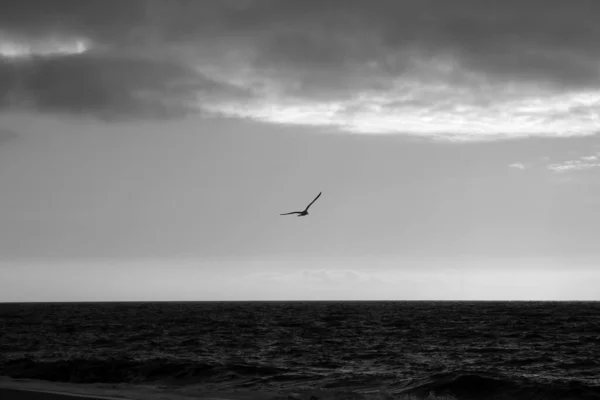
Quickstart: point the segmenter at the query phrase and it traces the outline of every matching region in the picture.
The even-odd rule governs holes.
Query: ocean
[[[127,384],[176,388],[191,386],[208,390],[246,390],[264,392],[324,393],[328,391],[351,394],[356,398],[380,392],[391,398],[408,394],[421,398],[432,394],[460,399],[600,399],[600,302],[384,302],[174,302],[78,303],[0,303],[0,376],[77,383]]]

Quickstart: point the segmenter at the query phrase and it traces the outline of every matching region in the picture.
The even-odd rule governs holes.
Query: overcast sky
[[[338,299],[600,299],[600,44],[600,2],[592,0],[372,0],[236,0],[227,1],[3,0],[0,30],[0,301]],[[304,208],[321,190],[323,194],[304,219],[278,214]]]

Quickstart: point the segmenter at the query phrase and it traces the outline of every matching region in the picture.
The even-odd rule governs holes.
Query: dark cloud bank
[[[198,110],[210,102],[258,98],[268,89],[294,98],[315,99],[339,99],[355,92],[385,90],[396,78],[411,74],[421,74],[427,80],[427,72],[418,62],[438,59],[451,60],[454,67],[435,74],[454,84],[469,86],[503,82],[509,84],[530,85],[556,92],[599,88],[600,34],[600,2],[592,0],[454,0],[384,0],[374,1],[352,0],[239,0],[206,2],[193,0],[110,0],[94,1],[68,0],[21,0],[3,1],[0,16],[0,40],[7,46],[16,41],[23,43],[41,43],[49,38],[76,38],[89,42],[89,50],[80,54],[50,54],[19,58],[0,57],[0,107],[29,107],[46,112],[82,114],[113,118],[137,116],[170,116]],[[246,81],[239,83],[240,71],[246,71]]]

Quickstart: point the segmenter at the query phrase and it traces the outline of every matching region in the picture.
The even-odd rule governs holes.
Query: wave
[[[593,386],[575,380],[565,381],[547,381],[521,377],[509,377],[501,374],[465,371],[442,372],[409,379],[387,373],[382,375],[347,373],[339,371],[332,373],[303,372],[267,365],[238,363],[220,364],[197,363],[162,359],[141,360],[123,359],[93,360],[80,359],[51,361],[36,361],[26,358],[5,362],[0,368],[0,374],[16,378],[39,379],[58,382],[83,383],[111,383],[187,385],[218,384],[222,388],[234,389],[239,388],[257,390],[269,387],[295,391],[310,390],[318,399],[337,398],[341,391],[347,391],[357,398],[367,399],[374,390],[383,391],[395,398],[400,398],[404,395],[412,395],[416,398],[426,398],[432,393],[442,396],[452,396],[458,400],[561,400],[566,399],[589,400],[600,400],[600,385]]]
[[[510,378],[490,373],[452,372],[434,374],[425,378],[412,380],[406,383],[399,393],[408,393],[420,396],[425,396],[430,393],[435,393],[441,395],[451,395],[461,400],[572,400],[600,400],[600,386],[591,386],[574,380],[562,382],[542,382],[524,378]]]
[[[234,364],[223,365],[161,359],[140,360],[126,359],[79,359],[48,361],[39,361],[26,358],[22,358],[5,362],[0,369],[0,373],[15,378],[23,378],[76,383],[91,383],[95,382],[114,383],[135,383],[159,381],[178,381],[184,385],[187,381],[193,380],[200,383],[222,379],[227,376],[231,378],[248,376],[263,377],[278,375],[285,373],[285,369],[269,366],[245,364]]]

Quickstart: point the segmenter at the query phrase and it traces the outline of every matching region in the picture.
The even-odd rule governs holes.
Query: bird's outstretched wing
[[[322,192],[320,192],[310,204],[306,207],[305,211],[307,211],[312,204],[321,196]]]
[[[279,215],[287,215],[296,214],[300,214],[303,212],[297,211],[293,212],[292,212],[281,214]]]

